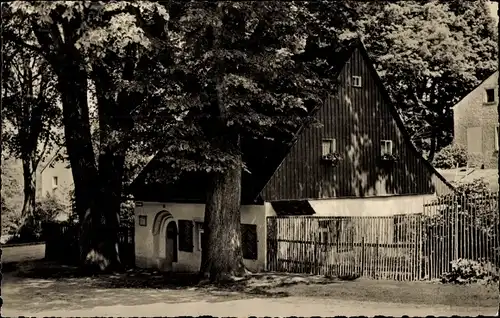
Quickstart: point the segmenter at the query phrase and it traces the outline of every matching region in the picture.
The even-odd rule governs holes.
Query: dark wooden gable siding
[[[291,150],[262,192],[263,198],[268,201],[277,200],[289,200],[323,198],[421,194],[431,194],[436,191],[433,183],[436,179],[432,168],[420,156],[411,145],[405,141],[382,91],[377,76],[373,76],[373,69],[359,48],[355,50],[339,75],[339,86],[336,94],[332,94],[316,115],[323,124],[322,128],[308,128],[304,130]],[[320,162],[322,139],[335,138],[337,151],[344,158],[337,167],[326,166]],[[385,139],[393,140],[394,153],[401,158],[389,168],[382,167],[379,161],[380,153],[380,142]],[[352,76],[362,76],[362,88],[357,88],[351,86]]]

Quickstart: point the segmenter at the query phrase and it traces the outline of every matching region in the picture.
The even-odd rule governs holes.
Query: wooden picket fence
[[[498,219],[498,193],[479,196],[470,196],[453,195],[440,198],[424,204],[423,213],[375,217],[328,217],[306,216],[280,216],[267,218],[267,270],[272,271],[306,273],[333,276],[359,276],[377,279],[408,280],[436,279],[451,270],[451,261],[460,259],[489,262],[491,271],[495,271],[499,264]]]
[[[419,226],[421,215],[408,215],[403,217],[399,216],[375,217],[316,217],[312,216],[274,217],[267,217],[267,262],[268,270],[273,271],[305,273],[333,276],[361,276],[379,279],[414,280],[418,278],[421,268],[421,231]]]
[[[425,203],[423,219],[423,256],[425,279],[439,279],[443,273],[450,271],[452,260],[465,259],[475,261],[481,261],[485,264],[490,264],[489,270],[494,270],[499,264],[499,242],[498,193],[489,193],[478,195],[448,195]]]
[[[79,226],[59,223],[45,223],[43,226],[43,233],[46,244],[45,251],[45,259],[58,261],[63,263],[72,264],[78,263],[79,259],[79,247],[78,242]],[[135,263],[134,227],[120,227],[118,234],[119,244],[118,244],[120,256],[123,265],[127,267],[133,267]]]

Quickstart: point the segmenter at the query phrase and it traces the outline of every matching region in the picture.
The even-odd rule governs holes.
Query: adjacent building
[[[59,155],[64,148],[59,148],[48,155],[46,160],[42,161],[37,168],[35,179],[36,189],[36,200],[39,201],[49,196],[54,198],[67,207],[66,213],[57,217],[58,220],[66,220],[70,212],[70,192],[73,188],[73,181],[72,172],[68,163],[58,160]],[[23,185],[23,174],[22,161],[19,159],[12,159],[5,163],[9,165],[9,168],[15,176],[18,183],[19,191],[18,196],[10,199],[16,202],[16,208],[20,210],[22,206],[23,198],[23,193],[22,189]]]
[[[498,71],[496,71],[474,89],[453,107],[454,121],[454,143],[466,147],[469,157],[468,162],[468,166],[472,168],[491,169],[497,169],[498,165],[499,136],[498,113]]]
[[[69,163],[66,161],[58,160],[59,155],[64,151],[63,147],[56,149],[48,158],[45,162],[41,163],[37,175],[37,197],[42,198],[48,195],[55,197],[60,202],[70,207],[70,192],[74,189],[72,172]]]

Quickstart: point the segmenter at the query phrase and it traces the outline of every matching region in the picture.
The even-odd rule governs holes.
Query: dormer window
[[[485,102],[486,104],[490,104],[495,103],[495,90],[494,88],[490,88],[485,90]]]
[[[352,86],[355,87],[360,87],[362,86],[361,81],[361,76],[353,76],[352,79]]]
[[[389,155],[393,155],[393,145],[392,140],[381,140],[381,156]]]
[[[322,156],[326,156],[335,152],[336,144],[335,139],[323,139],[322,146]]]

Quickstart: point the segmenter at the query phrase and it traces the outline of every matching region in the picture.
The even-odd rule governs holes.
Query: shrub
[[[453,182],[456,192],[469,197],[474,197],[488,195],[492,195],[496,193],[492,191],[490,185],[482,178],[477,178],[470,181],[463,181]]]
[[[467,151],[464,147],[457,145],[453,144],[445,147],[440,150],[435,156],[433,161],[433,165],[437,168],[448,169],[457,167],[463,167],[467,165]]]
[[[8,242],[11,243],[34,242],[42,240],[42,224],[46,222],[54,222],[58,215],[68,212],[66,206],[62,204],[53,196],[49,195],[37,202],[33,215],[27,218],[23,218],[19,213],[15,213],[8,215],[9,233],[14,235]]]
[[[134,213],[135,203],[132,197],[130,197],[121,202],[120,207],[120,213],[119,217],[121,226],[130,227],[134,227]],[[71,206],[71,213],[68,221],[70,224],[75,223],[79,223],[79,218],[76,212],[76,208],[74,190],[71,190],[69,194],[70,198]]]
[[[120,212],[120,220],[121,226],[129,227],[133,227],[134,225],[134,215],[135,201],[131,199],[128,199],[121,203]]]
[[[22,208],[23,200],[23,190],[21,185],[18,180],[22,178],[22,169],[11,159],[2,158],[1,167],[2,184],[1,195],[1,204],[2,226],[1,236],[7,235],[12,232],[12,228],[17,228],[17,224],[10,222],[16,222],[16,219]]]
[[[490,262],[483,259],[476,261],[468,259],[459,259],[451,262],[451,271],[444,273],[441,278],[442,283],[464,284],[481,283],[493,283],[498,281],[498,273],[495,266]]]

